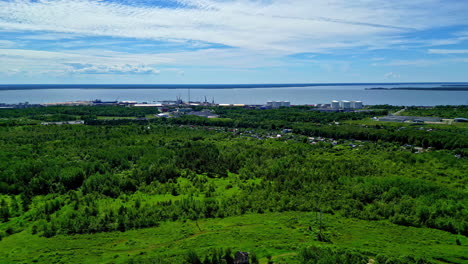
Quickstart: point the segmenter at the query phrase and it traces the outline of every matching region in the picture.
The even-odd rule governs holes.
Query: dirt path
[[[406,107],[392,114],[395,116],[398,116],[399,115],[406,110]]]

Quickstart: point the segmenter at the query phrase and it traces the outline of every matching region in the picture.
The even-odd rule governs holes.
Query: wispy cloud
[[[39,32],[37,33],[29,34],[24,36],[20,36],[16,37],[19,39],[34,40],[52,40],[56,41],[66,39],[72,39],[80,37],[79,35],[63,33],[55,33],[43,32]]]
[[[0,48],[11,48],[17,46],[17,43],[13,42],[14,41],[4,40],[0,40]]]
[[[384,75],[385,79],[398,79],[402,76],[400,74],[392,72],[388,72],[390,73],[387,73]]]
[[[468,54],[468,49],[430,49],[429,48],[428,53],[433,54]]]
[[[441,65],[455,63],[460,63],[468,62],[468,58],[457,58],[443,59],[439,59],[433,58],[435,59],[418,59],[396,60],[392,60],[386,63],[373,63],[372,66],[403,66],[422,67],[426,67],[436,65]]]
[[[145,65],[134,65],[124,64],[116,65],[82,64],[76,64],[70,63],[65,65],[69,66],[68,72],[73,73],[98,74],[155,74],[159,74],[160,71],[152,67]]]
[[[443,4],[441,0],[416,1],[375,1],[357,0],[352,3],[346,0],[320,1],[297,0],[291,1],[237,1],[187,0],[173,1],[175,8],[165,8],[160,6],[128,5],[128,1],[115,1],[111,2],[101,1],[78,0],[36,1],[0,1],[0,28],[15,30],[47,31],[60,33],[99,36],[128,37],[169,41],[190,40],[221,44],[229,46],[257,50],[273,50],[279,52],[301,52],[313,50],[320,44],[334,48],[334,44],[345,39],[349,46],[366,36],[378,37],[398,32],[429,28],[435,25],[449,25],[462,22],[459,17],[449,16],[453,13],[468,12],[468,4],[457,4],[458,10],[449,4]],[[437,12],[429,8],[438,4]],[[408,18],[412,21],[409,27]]]
[[[9,68],[14,67],[20,68],[28,72],[40,71],[42,73],[46,72],[83,74],[113,72],[114,73],[143,73],[147,70],[165,66],[173,67],[178,66],[215,67],[227,67],[231,69],[286,66],[288,63],[279,60],[268,56],[262,56],[237,49],[208,49],[192,51],[161,53],[130,53],[110,51],[104,51],[100,49],[85,49],[62,52],[50,51],[42,51],[18,49],[0,49],[0,57],[3,61],[0,65],[0,73],[8,71]],[[158,69],[151,73],[159,73]]]
[[[455,35],[464,37],[468,36],[468,30],[463,30],[465,31],[460,31],[455,34]]]
[[[2,36],[11,36],[0,41],[0,74],[15,69],[19,72],[33,72],[40,74],[46,71],[71,74],[85,74],[110,73],[115,75],[128,73],[141,74],[145,73],[156,74],[163,68],[195,67],[228,68],[234,71],[265,67],[316,67],[332,72],[346,72],[353,68],[352,62],[336,57],[342,54],[368,54],[364,63],[368,64],[369,58],[386,58],[388,66],[426,66],[440,63],[425,57],[402,60],[395,55],[377,54],[381,50],[419,49],[420,54],[464,54],[464,48],[454,47],[451,51],[445,46],[454,45],[461,46],[468,38],[460,29],[468,25],[468,2],[456,0],[353,0],[168,0],[164,1],[130,0],[12,0],[0,1],[0,29]],[[431,35],[429,30],[457,26],[458,34]],[[312,60],[299,62],[295,54],[308,54]],[[336,56],[331,58],[320,58],[321,55]],[[426,50],[430,47],[444,48]]]

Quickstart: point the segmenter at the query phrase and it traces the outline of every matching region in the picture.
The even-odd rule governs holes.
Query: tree
[[[202,264],[202,263],[197,253],[193,251],[189,251],[186,256],[186,262],[190,264]]]
[[[9,207],[5,200],[3,198],[0,203],[0,218],[2,222],[8,222],[8,221],[10,217],[10,212]]]
[[[234,258],[232,256],[232,252],[230,248],[227,248],[225,253],[224,258],[227,264],[234,264]]]

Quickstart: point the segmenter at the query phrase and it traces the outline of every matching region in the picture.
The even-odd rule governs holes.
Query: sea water
[[[359,100],[368,105],[385,104],[407,106],[462,105],[468,105],[468,91],[460,91],[396,90],[365,90],[365,88],[381,87],[385,88],[400,87],[410,87],[406,84],[354,84],[338,85],[317,85],[302,87],[288,87],[236,88],[227,88],[223,86],[209,86],[209,88],[190,88],[186,87],[174,89],[178,87],[151,89],[143,89],[138,86],[127,85],[118,87],[118,89],[112,88],[112,85],[102,86],[106,89],[84,86],[80,88],[75,88],[43,85],[39,88],[31,89],[11,90],[0,87],[0,103],[13,103],[28,102],[33,104],[72,101],[89,101],[97,99],[104,101],[121,101],[125,100],[152,103],[165,100],[174,100],[178,97],[187,102],[189,95],[191,101],[214,101],[221,104],[264,104],[268,101],[290,101],[293,105],[316,104],[329,103],[333,100]],[[441,84],[413,84],[412,87],[435,87]]]

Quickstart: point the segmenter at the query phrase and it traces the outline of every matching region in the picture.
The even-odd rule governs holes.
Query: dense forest
[[[397,126],[383,122],[370,125],[366,123],[347,123],[341,121],[358,120],[387,114],[389,110],[375,110],[353,113],[348,112],[330,113],[323,113],[303,107],[276,109],[264,111],[239,108],[229,108],[225,107],[213,109],[223,118],[209,119],[201,117],[189,116],[173,119],[133,120],[129,119],[111,120],[87,120],[87,125],[119,125],[135,123],[140,124],[148,124],[149,122],[157,124],[210,126],[234,128],[247,128],[268,130],[291,129],[296,133],[308,136],[318,136],[335,138],[393,142],[441,149],[452,149],[465,154],[468,147],[468,130],[455,127],[438,126],[434,128],[419,124]],[[464,112],[468,112],[467,107]]]
[[[102,105],[104,106],[62,106],[38,107],[19,109],[3,109],[0,112],[0,119],[4,118],[5,119],[18,118],[53,122],[54,121],[82,120],[95,119],[99,116],[108,117],[146,117],[144,116],[158,113],[157,109],[153,107],[123,107]]]
[[[308,229],[317,243],[331,245],[338,235],[327,217],[334,216],[350,219],[447,232],[457,237],[456,244],[462,247],[468,233],[467,157],[468,139],[467,126],[371,124],[359,121],[387,113],[388,109],[349,113],[321,113],[304,107],[270,110],[253,110],[237,108],[213,108],[222,118],[210,119],[195,117],[135,119],[158,113],[156,109],[119,107],[47,107],[49,108],[10,109],[0,110],[0,195],[0,237],[7,241],[21,234],[50,238],[79,234],[91,234],[157,228],[168,222],[183,223],[194,220],[199,230],[198,222],[207,219],[225,219],[245,215],[268,215],[274,213],[312,213]],[[370,257],[376,263],[430,263],[436,259],[398,255],[379,255],[362,248],[352,250],[320,246],[298,247],[291,259],[292,263],[367,263]],[[231,263],[231,250],[223,251],[215,243],[210,251],[194,248],[178,257],[187,263]],[[83,119],[86,125],[41,125],[35,121],[63,118],[59,121]],[[165,263],[140,256],[127,260],[136,263]],[[99,119],[108,116],[136,118]],[[269,262],[274,263],[267,255],[260,255]],[[456,108],[460,112],[466,113],[466,108]]]
[[[420,116],[433,116],[443,118],[468,118],[468,106],[464,105],[460,106],[438,106],[431,108],[414,107],[410,107],[405,111],[405,115]]]

